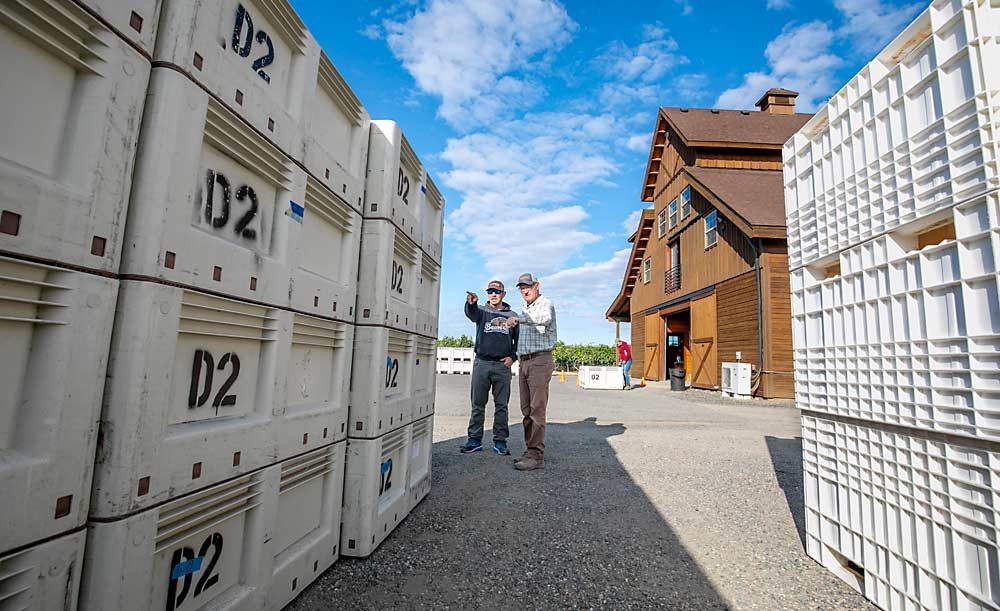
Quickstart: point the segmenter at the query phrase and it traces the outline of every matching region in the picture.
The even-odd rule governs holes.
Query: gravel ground
[[[735,402],[707,392],[671,393],[661,384],[626,392],[579,390],[573,377],[551,383],[545,470],[521,473],[512,469],[512,459],[488,452],[460,455],[467,425],[469,376],[438,376],[432,490],[429,496],[368,559],[342,559],[299,596],[289,609],[459,609],[479,607],[502,609],[691,609],[829,610],[876,609],[851,589],[804,554],[802,542],[802,484],[798,414],[789,402]],[[518,456],[524,449],[516,386],[511,403],[511,452]]]

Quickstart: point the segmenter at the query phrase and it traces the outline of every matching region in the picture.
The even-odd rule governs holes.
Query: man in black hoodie
[[[462,454],[481,451],[484,430],[485,408],[491,387],[494,400],[493,451],[501,455],[509,455],[507,440],[509,434],[508,421],[508,406],[511,382],[511,368],[517,357],[518,327],[508,328],[507,319],[516,315],[503,300],[505,293],[502,282],[495,280],[489,282],[487,290],[487,304],[479,306],[477,294],[469,292],[465,306],[465,315],[477,325],[475,345],[476,356],[472,372],[471,393],[472,412],[468,432],[468,439],[461,449]]]

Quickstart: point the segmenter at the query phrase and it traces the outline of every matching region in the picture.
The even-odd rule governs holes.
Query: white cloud
[[[926,4],[921,2],[897,6],[884,4],[881,0],[834,0],[834,4],[844,17],[844,23],[838,31],[839,35],[849,38],[855,50],[859,53],[868,56],[874,55],[900,33],[904,28]]]
[[[568,43],[577,26],[560,4],[552,0],[494,0],[487,2],[472,0],[432,0],[425,8],[414,13],[405,20],[384,22],[388,46],[415,80],[419,88],[441,98],[440,115],[456,128],[465,129],[471,124],[483,124],[504,115],[512,106],[524,106],[540,99],[545,93],[540,82],[515,73],[531,70],[551,59],[551,54]]]
[[[573,202],[577,193],[587,185],[600,184],[619,169],[607,145],[622,129],[618,121],[609,115],[557,113],[536,113],[518,119],[496,124],[493,128],[449,140],[441,157],[452,166],[443,176],[443,183],[462,194],[462,204],[447,217],[448,238],[470,245],[484,260],[484,264],[493,273],[510,277],[529,261],[539,274],[552,273],[603,237],[583,228],[589,216],[584,207]]]
[[[647,151],[653,147],[650,141],[650,135],[646,133],[640,133],[628,137],[625,143],[626,148],[638,152],[649,152]]]
[[[691,15],[694,10],[691,0],[674,0],[677,5],[681,8],[681,14],[685,16]]]
[[[637,81],[649,83],[659,79],[675,66],[689,62],[684,56],[677,53],[678,45],[674,39],[668,36],[666,28],[659,24],[648,24],[643,26],[640,43],[633,48],[621,41],[614,41],[608,47],[595,61],[602,68],[605,75],[620,81]]]
[[[626,235],[630,235],[635,231],[638,226],[639,221],[642,215],[642,209],[635,210],[627,216],[622,225]]]
[[[827,24],[821,21],[813,21],[800,25],[787,25],[779,35],[766,46],[765,53],[769,69],[746,74],[741,85],[724,91],[717,99],[716,106],[722,108],[752,108],[755,101],[770,87],[781,87],[798,91],[797,110],[813,110],[833,93],[839,84],[835,73],[844,61],[832,51],[835,34]]]
[[[606,320],[604,314],[619,291],[631,249],[627,248],[616,251],[607,261],[589,262],[548,275],[542,275],[540,279],[542,292],[553,301],[556,309],[560,337],[593,337],[603,329],[608,337],[613,337],[613,325]],[[515,307],[521,307],[519,302]]]
[[[715,104],[720,107],[752,108],[753,103],[770,87],[782,87],[800,91],[796,109],[808,111],[814,110],[839,88],[843,80],[835,74],[846,62],[833,50],[837,44],[848,52],[870,58],[899,33],[924,5],[919,3],[897,5],[879,0],[833,0],[842,22],[836,27],[819,20],[799,25],[792,23],[787,24],[779,35],[766,46],[765,55],[768,65],[766,69],[745,74],[743,83],[722,93]],[[788,8],[790,0],[767,0],[767,8],[772,9]]]

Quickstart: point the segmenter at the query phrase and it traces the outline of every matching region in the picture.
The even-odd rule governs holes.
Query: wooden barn
[[[789,279],[782,174],[782,144],[812,116],[794,112],[796,92],[771,88],[757,103],[759,111],[744,111],[663,107],[659,111],[642,191],[642,200],[653,204],[652,210],[645,210],[634,234],[629,239],[633,246],[619,293],[606,313],[610,321],[631,322],[632,376],[665,381],[667,368],[679,360],[684,362],[690,387],[719,389],[722,362],[751,362],[757,397],[794,397]]]

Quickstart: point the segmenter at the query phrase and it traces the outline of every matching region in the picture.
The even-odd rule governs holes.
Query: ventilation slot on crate
[[[261,484],[254,475],[247,475],[187,496],[163,506],[158,514],[155,552],[159,553],[184,540],[205,533],[219,524],[249,511],[260,504]]]

